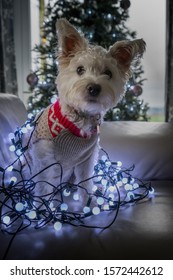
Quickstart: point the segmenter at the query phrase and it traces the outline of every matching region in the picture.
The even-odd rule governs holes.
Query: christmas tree
[[[28,107],[29,111],[36,113],[41,109],[46,107],[55,100],[58,94],[55,82],[58,72],[58,68],[56,56],[57,41],[56,30],[56,19],[62,17],[66,18],[73,25],[86,36],[90,42],[96,43],[108,49],[108,47],[117,41],[124,40],[131,40],[136,38],[136,32],[129,30],[126,25],[126,22],[129,16],[128,11],[130,4],[130,0],[109,0],[105,1],[95,0],[59,0],[49,1],[45,10],[45,14],[41,31],[41,41],[40,45],[36,45],[34,50],[38,55],[37,61],[35,62],[37,70],[27,76],[27,80],[33,93],[33,95],[29,98]],[[141,78],[144,72],[140,64],[135,66],[133,75],[127,85],[127,88],[125,96],[117,106],[105,114],[105,120],[148,120],[147,112],[149,108],[148,104],[144,104],[144,101],[139,99],[139,97],[142,93],[142,87],[144,79]]]

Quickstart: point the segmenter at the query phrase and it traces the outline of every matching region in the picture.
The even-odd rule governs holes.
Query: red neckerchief
[[[80,129],[66,117],[67,116],[62,115],[61,108],[59,100],[58,100],[53,104],[52,104],[49,110],[48,115],[48,123],[50,131],[52,135],[52,137],[56,137],[61,131],[63,129],[67,129],[73,134],[79,137],[84,137],[85,138],[87,137],[86,133],[84,136],[82,135],[81,134]]]

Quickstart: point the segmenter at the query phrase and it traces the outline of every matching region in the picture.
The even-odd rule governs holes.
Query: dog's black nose
[[[100,94],[101,90],[101,86],[98,84],[90,84],[87,88],[88,91],[91,96],[96,97]]]

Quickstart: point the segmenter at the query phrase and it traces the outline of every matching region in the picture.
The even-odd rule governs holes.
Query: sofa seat
[[[153,183],[155,190],[155,195],[149,201],[147,200],[132,206],[127,207],[120,210],[117,219],[111,227],[104,231],[66,225],[62,231],[56,234],[52,226],[48,226],[40,230],[36,230],[31,228],[17,235],[13,243],[7,256],[7,259],[24,260],[22,259],[39,260],[106,260],[162,260],[172,259],[173,237],[173,181],[158,181]],[[0,233],[0,240],[1,244],[0,255],[1,259],[11,238],[11,236]],[[106,219],[111,218],[106,216]]]

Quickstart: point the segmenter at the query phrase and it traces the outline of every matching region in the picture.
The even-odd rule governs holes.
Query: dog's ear
[[[79,32],[65,19],[62,18],[57,20],[56,26],[58,38],[59,56],[64,57],[69,57],[74,56],[76,52],[86,49],[87,45],[87,42],[83,36],[79,34]]]
[[[116,59],[118,64],[122,69],[122,70],[127,71],[129,70],[131,65],[134,60],[140,58],[143,54],[145,50],[146,44],[143,39],[136,39],[138,40],[128,41],[119,41],[117,42],[110,48],[109,53],[110,53],[112,57]]]

